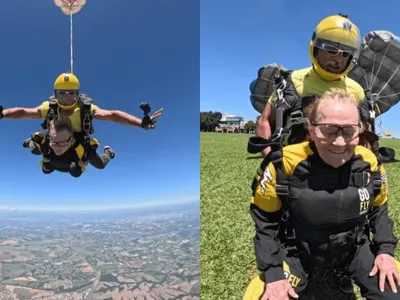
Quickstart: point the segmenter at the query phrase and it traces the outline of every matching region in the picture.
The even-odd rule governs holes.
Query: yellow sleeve
[[[277,98],[276,90],[275,89],[268,100],[268,103],[272,105],[274,105],[275,102]]]
[[[91,113],[95,112],[94,111],[99,109],[99,107],[97,105],[91,104]]]
[[[100,145],[99,141],[95,138],[90,138],[90,146],[94,146],[98,147]]]
[[[44,101],[40,106],[41,117],[44,118],[45,118],[45,117],[47,114],[49,110],[49,101]]]
[[[359,105],[365,98],[365,93],[363,87],[356,81],[348,77],[347,76],[347,80],[345,82],[347,92],[348,92],[353,95]]]
[[[258,206],[262,210],[266,212],[275,212],[281,209],[282,204],[277,194],[275,189],[276,183],[276,172],[273,164],[269,163],[265,169],[266,170],[259,169],[257,173],[257,178],[258,182],[253,196],[250,202]]]
[[[354,95],[356,99],[358,104],[360,104],[363,100],[364,102],[365,97],[365,94],[363,88],[358,84],[357,83],[357,87],[355,91],[355,95]]]
[[[375,197],[373,204],[373,206],[380,206],[386,203],[388,200],[389,191],[388,186],[385,168],[383,167],[385,166],[381,165],[379,166],[380,172],[380,178],[382,181],[382,183],[379,194]]]

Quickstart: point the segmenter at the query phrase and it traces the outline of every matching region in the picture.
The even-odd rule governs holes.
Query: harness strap
[[[92,122],[91,107],[92,103],[91,98],[84,95],[80,95],[78,102],[80,106],[81,129],[83,134],[77,133],[74,137],[85,147],[85,154],[83,158],[86,159],[88,154],[88,151],[90,147],[90,135],[94,133],[94,130]],[[59,108],[57,102],[54,97],[50,97],[48,101],[49,101],[49,108],[47,113],[41,126],[46,131],[49,127],[49,122],[53,120],[59,113]]]
[[[296,233],[290,215],[288,208],[288,204],[291,185],[296,185],[296,181],[300,184],[301,180],[294,177],[288,177],[284,172],[282,166],[282,160],[280,156],[271,162],[274,164],[276,172],[276,183],[275,190],[282,203],[282,212],[281,223],[279,229],[278,237],[282,245],[287,251],[303,252],[310,254],[310,248],[307,242],[297,239]],[[368,226],[368,221],[366,218],[363,223],[359,224],[354,228],[348,231],[332,235],[329,236],[329,246],[331,250],[331,253],[338,253],[344,249],[343,247],[350,247],[359,244],[361,241],[364,233]],[[370,182],[372,180],[374,195],[378,195],[381,189],[382,181],[379,171],[373,172],[367,172],[365,171],[361,173],[353,173],[347,180],[348,184],[357,187],[366,187]],[[318,175],[314,176],[307,176],[307,178],[312,178],[317,182],[326,186],[332,179],[338,179],[338,176],[324,175]]]
[[[54,99],[50,98],[49,101],[49,107],[48,112],[43,121],[41,124],[42,129],[46,130],[49,128],[49,124],[54,118],[58,116],[58,108],[59,110],[57,103]]]
[[[81,121],[82,131],[84,131],[87,136],[94,133],[94,129],[92,123],[91,108],[91,104],[85,102],[88,100],[84,99],[80,99],[80,103]]]
[[[284,136],[292,135],[289,139],[289,145],[298,142],[303,142],[305,139],[305,132],[301,134],[297,132],[290,134],[294,128],[301,128],[301,130],[305,130],[304,124],[308,121],[304,118],[303,109],[315,101],[317,97],[314,95],[301,98],[301,101],[295,101],[293,108],[294,110],[288,117],[286,112],[288,108],[290,108],[289,104],[284,98],[275,105],[279,107],[276,110],[277,118],[280,118],[277,124],[274,134],[268,139],[256,136],[249,138],[247,152],[253,154],[259,153],[269,146],[272,150],[271,152],[277,151],[282,148]],[[286,122],[287,118],[290,118],[290,124],[283,126]]]
[[[280,70],[280,75],[276,75],[274,79],[275,83],[276,92],[277,98],[275,103],[276,115],[276,121],[275,130],[272,136],[273,138],[277,137],[278,138],[281,136],[286,123],[286,118],[285,114],[286,110],[290,108],[291,104],[286,101],[284,92],[287,86],[287,81],[285,77],[289,77],[287,76],[291,73],[287,71]]]
[[[49,136],[47,135],[44,136],[45,141],[41,143],[41,150],[42,154],[45,159],[50,160],[51,158],[51,152]]]
[[[90,140],[90,135],[94,133],[94,127],[93,129],[91,110],[91,105],[92,103],[89,98],[88,98],[81,96],[80,99],[80,109],[81,125],[82,131],[84,134],[82,138],[82,144],[85,150],[84,158],[83,156],[81,160],[85,161],[89,158],[88,157],[91,145]]]

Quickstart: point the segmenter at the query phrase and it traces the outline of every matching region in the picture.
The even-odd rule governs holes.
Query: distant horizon
[[[188,196],[187,199],[183,199],[168,201],[162,201],[148,202],[128,204],[118,204],[107,206],[67,206],[63,206],[59,205],[51,207],[47,205],[42,207],[43,206],[29,206],[25,205],[17,206],[10,206],[0,205],[0,214],[8,212],[74,212],[88,212],[111,211],[129,209],[135,209],[148,208],[154,206],[164,207],[171,206],[188,204],[197,202],[200,203],[200,196]]]

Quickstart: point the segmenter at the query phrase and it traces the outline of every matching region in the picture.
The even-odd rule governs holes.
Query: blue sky
[[[21,144],[32,132],[40,130],[40,120],[1,120],[0,138],[2,147],[0,207],[34,208],[47,207],[61,208],[106,207],[116,207],[154,202],[183,201],[199,198],[199,50],[199,8],[194,1],[124,0],[113,1],[101,0],[89,0],[80,12],[73,16],[74,28],[74,71],[81,81],[82,92],[92,96],[96,104],[105,109],[123,110],[136,116],[144,115],[139,108],[140,101],[148,101],[154,111],[164,107],[164,114],[157,122],[158,128],[151,132],[133,127],[95,120],[95,135],[101,142],[101,153],[104,145],[111,145],[116,152],[116,157],[103,171],[90,167],[78,180],[64,173],[42,174],[39,164],[40,157],[32,155]],[[35,107],[51,96],[54,79],[61,73],[69,70],[69,18],[51,1],[8,1],[0,11],[0,29],[2,44],[0,48],[1,69],[0,78],[2,89],[0,102],[6,108],[17,106]]]
[[[400,26],[398,22],[399,1],[391,0],[385,1],[385,5],[365,5],[366,1],[356,0],[352,1],[344,0],[323,2],[314,0],[302,1],[291,1],[287,0],[273,1],[257,0],[235,1],[221,0],[217,1],[205,0],[201,2],[201,74],[200,111],[207,111],[212,110],[241,116],[248,120],[254,120],[259,113],[253,109],[249,100],[249,83],[256,78],[258,69],[264,65],[276,62],[290,69],[297,69],[310,66],[309,53],[309,40],[316,25],[324,18],[330,15],[340,13],[347,14],[352,21],[359,27],[362,35],[374,30],[388,30],[400,36]],[[383,129],[389,130],[395,135],[400,136],[400,129],[398,129],[398,116],[400,112],[400,104],[385,114],[382,120]]]

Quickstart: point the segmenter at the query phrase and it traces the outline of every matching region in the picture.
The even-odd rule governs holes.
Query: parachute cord
[[[385,51],[383,59],[382,59],[377,72],[373,81],[371,84],[371,90],[373,86],[375,82],[375,81],[378,76],[380,70],[386,57],[386,55],[388,51],[389,47],[391,43],[389,43],[386,48]],[[374,60],[375,62],[375,58],[376,54],[374,54]]]
[[[392,74],[390,78],[389,79],[378,93],[379,96],[380,94],[386,87],[396,74],[400,67],[400,65],[398,65],[394,72]]]
[[[73,73],[73,26],[72,17],[72,13],[70,10],[70,72]]]
[[[367,81],[367,88],[371,90],[372,90],[373,81],[374,81],[373,77],[375,66],[375,62],[376,54],[374,53],[373,59],[374,57],[372,68],[371,76],[369,84]]]
[[[364,75],[361,77],[365,79],[365,82],[368,90],[369,89],[371,88],[367,78],[367,75],[365,69],[362,68],[362,70],[364,74]]]

